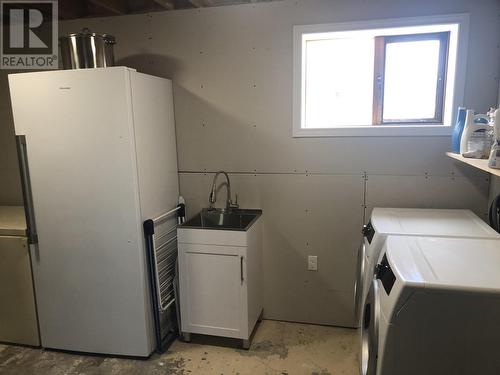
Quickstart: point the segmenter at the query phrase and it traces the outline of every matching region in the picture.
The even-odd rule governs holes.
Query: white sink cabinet
[[[243,347],[248,348],[253,330],[262,313],[262,288],[261,284],[262,266],[262,217],[260,216],[245,230],[208,229],[184,227],[178,227],[178,250],[180,294],[181,328],[186,341],[190,341],[190,334],[201,334],[234,338],[243,340]]]

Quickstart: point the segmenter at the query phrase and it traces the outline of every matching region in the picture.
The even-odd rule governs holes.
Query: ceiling
[[[62,20],[92,17],[101,17],[150,12],[194,8],[228,5],[251,3],[255,3],[263,1],[273,1],[271,0],[59,0],[59,19]]]

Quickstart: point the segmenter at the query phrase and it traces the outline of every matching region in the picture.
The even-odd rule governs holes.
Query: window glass
[[[305,51],[306,55],[305,64],[305,121],[306,127],[320,128],[339,127],[346,127],[356,125],[372,125],[372,116],[374,61],[374,37],[364,37],[362,38],[347,38],[316,40],[307,40]]]
[[[383,109],[383,121],[392,120],[431,119],[435,117],[440,45],[440,40],[423,40],[419,41],[396,42],[387,44],[385,54],[385,75]]]

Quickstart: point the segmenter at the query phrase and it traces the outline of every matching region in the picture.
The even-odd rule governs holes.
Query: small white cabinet
[[[262,239],[261,216],[246,230],[221,230],[178,227],[178,236],[181,325],[183,333],[187,336],[192,333],[242,339],[245,347],[249,345],[249,340],[256,323],[262,312],[261,264],[262,260]]]

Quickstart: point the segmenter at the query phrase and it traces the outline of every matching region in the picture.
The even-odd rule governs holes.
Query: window
[[[444,88],[446,79],[446,65],[448,54],[448,48],[449,32],[375,37],[375,71],[373,111],[373,124],[412,123],[443,123]]]
[[[393,135],[439,135],[450,134],[454,108],[461,104],[463,97],[467,16],[463,15],[446,16],[364,22],[359,23],[298,26],[294,26],[294,136]]]

